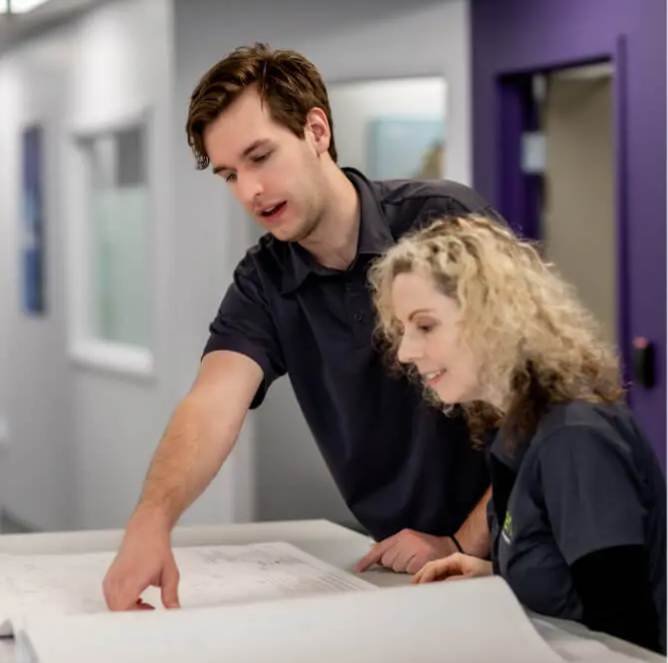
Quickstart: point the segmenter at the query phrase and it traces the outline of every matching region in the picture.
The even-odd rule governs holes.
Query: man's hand
[[[421,569],[429,561],[448,556],[457,551],[457,547],[449,537],[441,537],[420,533],[409,529],[405,529],[400,532],[377,543],[358,563],[354,570],[358,572],[364,571],[374,564],[381,565],[394,571],[412,574]]]
[[[178,591],[179,574],[171,548],[169,529],[160,518],[146,514],[137,513],[129,523],[120,549],[103,582],[103,592],[108,608],[113,611],[118,611],[154,608],[141,600],[141,594],[150,586],[161,587],[161,597],[165,608],[179,608]]]
[[[466,555],[460,553],[456,553],[444,558],[429,562],[413,576],[412,582],[416,584],[421,584],[429,582],[445,580],[455,580],[467,578],[480,577],[488,576],[493,574],[493,568],[491,562],[479,559],[472,556]]]

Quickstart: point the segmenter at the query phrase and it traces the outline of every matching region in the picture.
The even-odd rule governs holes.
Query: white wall
[[[72,438],[75,444],[78,518],[80,527],[120,526],[125,521],[136,501],[150,457],[161,434],[171,407],[168,389],[170,370],[170,321],[169,298],[172,256],[171,175],[171,152],[166,141],[172,117],[170,108],[172,67],[171,44],[171,8],[167,0],[130,0],[108,5],[94,12],[77,24],[73,46],[66,132],[80,132],[112,125],[147,110],[151,119],[148,160],[153,190],[151,251],[153,348],[155,359],[155,375],[148,379],[137,379],[75,363],[71,369],[74,373]],[[64,211],[68,215],[76,208],[74,183],[65,176],[63,183],[69,193]],[[64,164],[72,164],[74,146],[69,137],[65,136]]]
[[[169,395],[170,356],[169,323],[173,314],[169,305],[171,254],[170,148],[167,140],[171,119],[171,7],[166,0],[128,0],[104,6],[85,18],[24,44],[0,59],[0,118],[0,152],[3,156],[0,183],[1,302],[6,315],[2,321],[2,386],[0,406],[9,426],[9,445],[0,458],[2,473],[2,506],[33,527],[49,529],[121,526],[136,500],[146,466],[172,404]],[[112,123],[147,106],[153,109],[153,130],[150,160],[156,187],[153,278],[154,296],[156,374],[153,380],[137,381],[73,363],[68,354],[69,345],[65,263],[70,257],[65,233],[73,203],[70,192],[75,184],[68,175],[72,146],[70,132]],[[28,320],[20,313],[17,237],[20,210],[18,132],[27,121],[42,121],[48,134],[47,154],[48,194],[46,211],[47,261],[49,276],[49,316],[43,320]]]
[[[470,183],[470,93],[468,3],[464,0],[420,0],[409,4],[402,0],[388,0],[360,3],[350,0],[333,3],[316,3],[305,0],[229,0],[223,4],[200,0],[175,0],[176,75],[175,84],[175,131],[173,135],[178,196],[175,201],[179,261],[193,267],[176,285],[176,299],[180,314],[177,322],[184,349],[178,358],[177,383],[187,383],[208,325],[226,288],[236,262],[256,233],[223,186],[208,173],[197,172],[183,132],[189,97],[200,76],[225,53],[235,47],[255,41],[268,41],[272,46],[297,49],[313,60],[329,83],[378,78],[435,75],[445,76],[448,89],[448,144],[446,168],[451,178]],[[234,468],[235,476],[242,477],[244,490],[257,486],[257,514],[264,518],[321,516],[344,521],[352,520],[325,468],[297,405],[287,378],[274,385],[261,409],[250,418],[257,430],[255,451],[246,443],[243,447],[255,460],[255,473],[241,460]]]
[[[2,159],[0,170],[0,308],[1,312],[0,361],[0,411],[8,425],[8,446],[0,451],[0,494],[3,506],[25,521],[41,527],[51,523],[64,528],[71,522],[73,491],[69,470],[73,457],[70,441],[72,375],[67,366],[63,283],[61,265],[63,257],[56,211],[61,200],[59,187],[52,177],[45,182],[45,209],[48,226],[45,230],[47,283],[46,301],[48,316],[42,320],[23,317],[21,310],[20,272],[21,187],[20,131],[37,120],[43,122],[45,130],[45,167],[50,176],[58,172],[58,127],[64,116],[64,99],[61,93],[65,86],[68,51],[63,45],[69,31],[58,38],[45,39],[32,47],[0,60],[0,152]]]

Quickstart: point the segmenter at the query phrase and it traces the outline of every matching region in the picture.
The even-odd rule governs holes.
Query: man
[[[300,54],[257,45],[235,50],[205,74],[192,96],[187,123],[188,139],[200,169],[209,168],[224,181],[251,216],[268,231],[239,264],[211,328],[196,382],[175,410],[150,467],[140,501],[128,523],[120,550],[103,583],[109,609],[131,609],[148,585],[161,586],[164,605],[177,607],[178,573],[170,547],[170,533],[182,513],[207,487],[231,452],[248,409],[259,406],[273,380],[288,373],[307,423],[351,512],[378,542],[358,565],[360,571],[376,563],[401,572],[416,572],[428,561],[462,549],[471,554],[485,557],[489,547],[485,513],[489,482],[482,453],[471,448],[463,420],[448,417],[425,403],[418,389],[403,377],[391,375],[373,341],[374,317],[366,277],[369,263],[405,232],[436,215],[472,212],[496,214],[477,194],[466,187],[447,181],[371,182],[354,169],[339,169],[327,91],[316,68]]]

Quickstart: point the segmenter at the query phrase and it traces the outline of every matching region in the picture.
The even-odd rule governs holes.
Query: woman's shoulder
[[[541,419],[531,444],[533,453],[537,456],[541,456],[566,453],[578,456],[586,455],[601,458],[612,455],[643,463],[648,460],[656,462],[655,452],[631,410],[623,403],[605,403],[574,400],[552,405]]]
[[[536,435],[547,435],[556,430],[563,428],[581,427],[614,428],[630,426],[638,427],[633,414],[625,404],[620,402],[616,403],[593,402],[586,400],[572,400],[564,402],[556,403],[551,405],[540,419]]]

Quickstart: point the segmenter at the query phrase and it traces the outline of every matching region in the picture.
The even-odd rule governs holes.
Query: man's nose
[[[258,179],[249,174],[243,174],[238,176],[237,185],[237,192],[241,202],[248,207],[254,207],[256,199],[263,191],[263,187]]]

